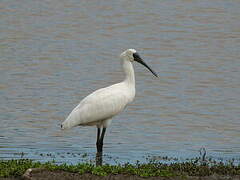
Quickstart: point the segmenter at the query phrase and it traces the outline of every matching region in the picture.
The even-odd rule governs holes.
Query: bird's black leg
[[[101,149],[99,149],[101,153],[103,148],[103,143],[104,137],[106,130],[106,128],[103,128],[102,131],[101,136],[99,141],[100,141],[99,145],[100,147],[99,148]]]
[[[99,128],[97,128],[97,141],[96,142],[97,152],[99,152],[100,144],[100,139],[101,129]]]
[[[101,129],[99,127],[97,130],[97,140],[96,144],[97,148],[96,159],[96,166],[101,166],[102,164],[102,157],[103,141],[106,130],[106,128],[104,128],[102,129],[102,133],[101,133]],[[100,137],[100,133],[101,135]]]
[[[106,128],[104,128],[103,127],[102,132],[100,137],[100,128],[98,128],[97,137],[97,143],[96,141],[97,151],[98,153],[102,153],[103,145],[103,141],[106,130]]]

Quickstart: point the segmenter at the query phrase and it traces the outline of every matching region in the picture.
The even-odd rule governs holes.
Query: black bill
[[[148,69],[157,77],[159,76],[156,74],[157,73],[153,71],[141,58],[138,53],[134,53],[133,55],[134,59],[134,61],[136,61],[141,64],[143,65]]]

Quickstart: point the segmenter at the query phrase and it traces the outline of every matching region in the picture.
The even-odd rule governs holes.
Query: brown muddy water
[[[0,4],[0,159],[30,158],[45,161],[54,159],[58,162],[77,163],[83,159],[88,160],[94,159],[95,149],[96,129],[92,127],[85,127],[77,128],[64,132],[60,130],[60,124],[84,96],[97,89],[122,80],[123,76],[118,56],[126,48],[135,48],[148,63],[159,75],[159,79],[154,78],[152,74],[139,64],[135,64],[136,82],[137,93],[134,102],[129,105],[123,113],[114,118],[112,125],[107,131],[105,142],[105,155],[104,160],[106,163],[144,161],[147,157],[170,156],[184,159],[198,156],[200,148],[205,147],[208,157],[228,159],[240,157],[240,2],[236,0],[212,0],[194,1],[190,0],[154,1],[130,1],[122,0],[118,1],[76,0],[21,0],[2,0]]]

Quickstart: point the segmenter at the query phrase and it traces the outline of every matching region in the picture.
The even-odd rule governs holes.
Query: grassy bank
[[[230,163],[229,164],[217,163],[214,164],[200,163],[197,161],[193,161],[181,163],[166,164],[158,163],[151,162],[146,164],[139,164],[111,165],[95,166],[91,164],[87,164],[67,165],[68,164],[57,165],[53,162],[44,163],[36,162],[26,159],[22,159],[20,160],[16,160],[0,161],[0,177],[19,177],[23,175],[25,171],[29,168],[40,168],[45,169],[51,171],[63,171],[80,174],[84,174],[86,173],[95,175],[100,176],[106,176],[110,174],[123,174],[136,175],[142,177],[152,177],[156,176],[169,177],[174,177],[179,176],[183,177],[188,176],[209,176],[214,174],[223,175],[227,175],[231,176],[240,175],[240,165],[237,166]]]

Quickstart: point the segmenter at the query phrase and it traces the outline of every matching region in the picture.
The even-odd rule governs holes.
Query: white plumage
[[[102,147],[98,147],[98,146],[102,146],[103,142],[104,134],[106,129],[111,123],[111,118],[121,112],[126,106],[130,102],[134,99],[135,95],[135,81],[134,70],[132,64],[133,61],[136,61],[142,64],[146,67],[156,76],[158,75],[148,66],[143,61],[134,49],[128,49],[121,54],[120,57],[122,61],[123,69],[125,73],[125,78],[122,82],[112,85],[108,87],[97,90],[83,99],[78,106],[76,106],[66,119],[61,126],[62,129],[67,129],[71,128],[75,126],[97,126],[98,132],[97,144],[98,152],[102,152]],[[102,134],[100,138],[100,129],[103,128]]]
[[[80,125],[97,125],[97,127],[106,127],[110,124],[105,121],[110,119],[115,115],[122,111],[128,103],[132,101],[135,95],[135,87],[131,88],[132,93],[128,93],[129,88],[127,83],[125,82],[120,82],[122,83],[115,84],[111,86],[97,90],[83,99],[78,106],[73,109],[73,110],[67,118],[62,124],[64,129],[65,129]]]

